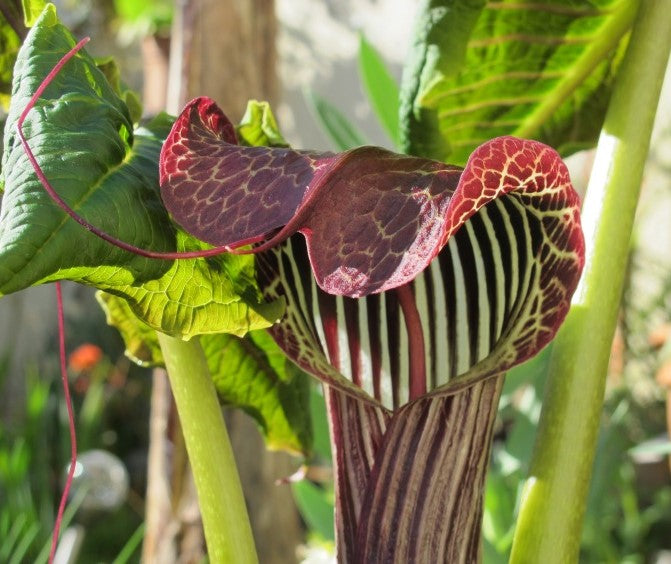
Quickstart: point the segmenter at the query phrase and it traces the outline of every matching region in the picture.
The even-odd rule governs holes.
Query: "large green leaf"
[[[503,135],[534,138],[556,147],[564,154],[594,143],[602,122],[620,52],[638,4],[638,0],[551,0],[541,3],[471,0],[425,0],[421,8],[413,47],[401,90],[401,143],[404,151],[443,160],[461,164],[482,141]]]
[[[309,378],[294,366],[269,336],[264,331],[256,331],[243,338],[227,334],[205,335],[200,339],[219,397],[224,404],[241,408],[253,417],[258,424],[269,448],[286,450],[307,455],[312,449],[312,435],[309,402]],[[126,301],[99,291],[98,298],[107,314],[107,322],[119,330],[126,345],[126,354],[135,361],[145,365],[163,365],[163,360],[155,331],[136,317]]]
[[[249,330],[269,326],[282,315],[282,303],[266,304],[259,303],[252,257],[229,255],[214,258],[171,261],[143,258],[109,245],[68,218],[45,192],[19,142],[14,126],[30,97],[59,59],[74,46],[74,39],[58,21],[53,7],[49,4],[29,34],[19,54],[15,70],[13,95],[5,131],[3,163],[5,193],[0,218],[0,294],[7,294],[35,284],[64,279],[86,283],[125,298],[135,314],[153,328],[180,337],[225,331],[241,335]],[[26,119],[23,130],[43,171],[57,192],[82,216],[101,229],[136,246],[157,251],[198,250],[203,244],[174,228],[160,200],[158,182],[158,161],[160,149],[171,123],[165,115],[134,131],[128,108],[90,57],[82,51],[55,77]]]

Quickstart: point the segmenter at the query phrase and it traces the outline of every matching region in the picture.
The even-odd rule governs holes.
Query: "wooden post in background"
[[[278,86],[276,70],[276,48],[275,44],[277,27],[273,0],[177,0],[174,25],[168,100],[168,110],[175,113],[189,100],[197,96],[208,96],[214,99],[234,124],[242,117],[247,100],[253,98],[274,102],[277,98]]]

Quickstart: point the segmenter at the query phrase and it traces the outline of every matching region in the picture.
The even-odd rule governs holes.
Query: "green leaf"
[[[138,365],[147,367],[152,366],[164,366],[163,356],[156,335],[156,331],[143,322],[134,314],[126,300],[105,292],[98,291],[95,296],[105,313],[108,325],[115,327],[120,333],[125,344],[125,355]]]
[[[330,438],[328,425],[327,410],[325,400],[323,393],[323,387],[314,381],[310,389],[310,401],[311,423],[313,435],[314,454],[326,461],[331,461],[332,457]]]
[[[485,2],[481,0],[424,0],[417,25],[416,40],[404,77],[401,93],[401,146],[407,152],[463,164],[475,147],[486,140],[503,135],[533,138],[556,147],[564,154],[594,144],[599,132],[624,43],[622,39],[630,28],[638,1],[634,0],[567,1],[558,0],[542,3]]]
[[[131,120],[134,124],[139,122],[142,116],[142,105],[139,96],[130,89],[127,86],[121,79],[121,73],[117,63],[113,57],[109,56],[96,60],[97,66],[101,71],[118,96],[122,99],[128,108],[131,118]]]
[[[398,145],[399,133],[398,129],[399,123],[399,88],[379,54],[363,35],[360,35],[359,54],[358,58],[359,70],[363,85],[373,108],[379,120],[393,141],[394,145]]]
[[[306,455],[312,450],[312,435],[309,405],[309,378],[287,360],[285,355],[264,331],[251,333],[244,339],[225,334],[201,336],[201,342],[216,389],[221,400],[225,404],[241,408],[255,419],[266,439],[268,447]],[[125,300],[100,292],[97,297],[106,313],[108,322],[120,331],[126,346],[126,353],[131,359],[144,365],[163,365],[163,358],[155,331],[136,317]]]
[[[240,144],[254,146],[270,146],[287,147],[288,145],[280,133],[276,120],[268,102],[250,100],[247,105],[246,111],[240,123],[236,129]]]
[[[201,341],[218,394],[224,403],[241,408],[256,420],[266,439],[267,446],[272,450],[279,449],[306,455],[311,451],[312,445],[309,405],[309,377],[298,369],[286,357],[269,335],[262,331],[256,331],[243,338],[222,334],[203,337]]]
[[[512,540],[512,534],[514,527],[515,491],[501,473],[490,470],[487,477],[485,490],[483,524],[483,536],[499,554],[509,551]]]
[[[369,144],[361,132],[344,117],[342,113],[331,104],[313,91],[309,91],[305,93],[306,99],[313,110],[321,126],[338,151],[345,151],[352,148]]]
[[[39,16],[43,11],[47,3],[45,0],[22,0],[22,4],[24,15],[24,20],[26,27],[32,27],[36,22]]]
[[[173,3],[169,0],[144,0],[142,3],[135,0],[114,0],[114,7],[117,14],[125,27],[130,26],[134,31],[143,35],[148,35],[162,31],[170,28],[173,16]]]
[[[20,39],[16,31],[0,11],[0,105],[4,110],[8,109],[11,96],[11,89],[13,70],[17,54],[21,44]]]
[[[321,488],[306,480],[302,480],[291,485],[298,508],[309,528],[320,535],[325,540],[335,540],[334,533],[334,511],[333,507],[332,494],[326,490]]]
[[[75,45],[71,34],[58,22],[54,7],[49,5],[29,34],[19,54],[15,71],[15,87],[5,132],[3,163],[5,191],[0,218],[0,294],[7,294],[35,284],[64,279],[88,284],[127,299],[133,312],[153,328],[184,339],[199,334],[224,331],[239,334],[273,324],[282,315],[283,303],[260,304],[252,256],[225,255],[214,258],[172,261],[143,258],[110,245],[77,224],[52,202],[34,173],[15,132],[15,123],[30,97],[60,58]],[[161,145],[172,123],[165,114],[134,131],[130,112],[91,57],[82,51],[55,77],[26,119],[23,129],[39,163],[55,190],[83,217],[106,232],[141,248],[162,251],[202,249],[204,244],[174,228],[160,199],[158,183],[158,161]]]

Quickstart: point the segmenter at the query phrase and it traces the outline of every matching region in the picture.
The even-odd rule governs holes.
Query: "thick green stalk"
[[[192,468],[201,511],[210,562],[215,563],[225,563],[254,564],[258,562],[244,498],[231,447],[221,410],[201,346],[197,338],[186,342],[158,332],[159,340],[181,422],[187,450]]]
[[[555,342],[541,419],[529,475],[525,486],[512,551],[511,564],[578,562],[582,525],[602,407],[606,372],[622,292],[631,232],[654,118],[671,44],[671,0],[646,0],[641,3],[605,120],[583,210],[583,224],[587,242],[585,271],[571,311]]]

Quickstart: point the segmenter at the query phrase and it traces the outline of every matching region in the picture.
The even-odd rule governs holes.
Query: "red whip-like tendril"
[[[51,546],[49,558],[49,563],[53,562],[56,552],[63,515],[72,483],[76,467],[77,457],[77,444],[73,410],[68,378],[66,361],[64,315],[62,292],[62,288],[60,282],[56,282],[57,312],[58,320],[59,342],[60,371],[68,418],[68,424],[71,446],[71,455],[69,467],[58,510],[53,530]]]

